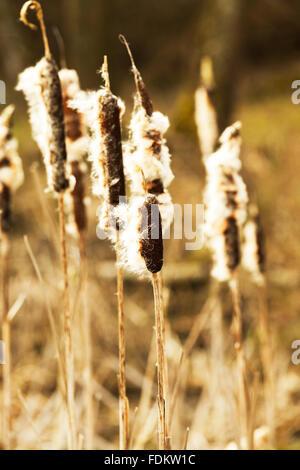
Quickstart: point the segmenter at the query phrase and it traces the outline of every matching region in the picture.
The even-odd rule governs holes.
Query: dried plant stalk
[[[65,129],[69,171],[74,179],[74,185],[70,192],[69,198],[64,202],[69,202],[67,206],[69,210],[69,222],[68,227],[75,231],[78,245],[80,260],[80,294],[82,309],[82,320],[81,329],[83,348],[83,374],[85,411],[84,415],[85,443],[85,448],[92,450],[94,443],[94,417],[92,364],[90,312],[88,301],[88,277],[86,251],[85,234],[87,226],[87,219],[85,199],[85,173],[86,169],[83,160],[83,158],[87,152],[87,129],[82,114],[76,109],[70,108],[70,101],[76,98],[80,90],[79,79],[76,71],[64,68],[59,71],[59,75],[62,86],[63,105],[65,124]],[[59,35],[61,43],[62,38]]]
[[[157,353],[157,368],[158,390],[158,412],[159,420],[158,422],[159,426],[158,430],[159,442],[159,449],[164,450],[168,448],[167,435],[166,397],[165,356],[165,349],[163,336],[164,324],[164,320],[163,309],[161,301],[162,298],[161,291],[160,273],[153,273],[152,277],[154,298],[155,316],[156,347]]]
[[[44,45],[45,55],[35,67],[26,70],[20,77],[18,89],[23,90],[30,105],[30,112],[33,134],[43,154],[48,178],[49,188],[58,194],[61,250],[64,285],[64,340],[67,408],[68,420],[68,444],[70,449],[76,449],[76,432],[74,386],[74,371],[72,337],[72,326],[69,299],[68,267],[66,243],[65,217],[64,210],[64,193],[69,184],[66,174],[66,149],[62,91],[58,73],[58,69],[50,51],[41,5],[36,1],[29,0],[23,6],[20,13],[20,20],[32,29],[37,28],[27,20],[28,11],[32,10],[36,13],[40,26]]]
[[[240,300],[238,282],[236,276],[233,276],[229,283],[232,295],[234,310],[235,341],[235,347],[237,354],[238,380],[239,380],[238,394],[239,400],[239,412],[241,431],[242,437],[246,438],[247,448],[249,450],[253,449],[253,434],[250,421],[250,401],[247,382],[247,376],[246,363],[243,345],[242,332],[242,316],[240,306]]]
[[[4,349],[3,382],[3,441],[5,449],[10,449],[11,445],[11,339],[11,320],[9,317],[9,262],[10,240],[9,234],[11,227],[11,196],[19,187],[23,181],[23,176],[22,163],[17,151],[17,142],[13,135],[12,122],[12,118],[14,111],[14,106],[10,105],[5,108],[0,116],[0,213],[1,255],[1,274],[2,334]]]
[[[266,418],[269,429],[269,446],[274,449],[275,441],[275,408],[274,385],[274,376],[272,354],[272,335],[270,330],[268,306],[267,303],[267,285],[265,271],[265,259],[264,238],[258,209],[255,205],[251,204],[249,208],[249,213],[250,217],[244,229],[243,262],[244,267],[250,272],[253,279],[258,288],[259,302],[259,334],[263,372]]]

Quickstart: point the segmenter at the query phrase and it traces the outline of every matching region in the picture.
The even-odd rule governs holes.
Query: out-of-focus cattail
[[[256,283],[261,286],[265,281],[265,263],[264,240],[263,232],[260,220],[258,209],[254,204],[249,207],[249,213],[250,217],[245,226],[243,232],[244,238],[242,258],[242,264],[251,274]]]
[[[11,212],[10,206],[12,193],[19,188],[23,181],[24,176],[23,173],[22,162],[18,154],[18,147],[16,139],[12,136],[12,118],[14,111],[14,106],[9,104],[3,111],[0,116],[0,197],[1,219],[1,228],[2,232],[8,232],[10,228],[11,222],[10,218]]]
[[[90,309],[88,303],[88,276],[85,234],[87,223],[85,188],[85,179],[87,167],[84,158],[88,152],[89,141],[87,124],[84,115],[74,108],[70,107],[70,102],[75,99],[81,91],[77,71],[65,68],[59,70],[59,77],[61,82],[65,123],[65,128],[67,152],[68,157],[67,162],[67,168],[70,175],[70,187],[68,192],[66,192],[65,205],[68,221],[67,228],[70,233],[76,236],[78,243],[80,262],[80,289],[82,309],[81,323],[82,348],[83,368],[82,373],[84,377],[84,400],[85,404],[84,421],[85,448],[91,450],[94,448],[94,414],[93,391],[92,354],[91,327],[91,320]],[[61,53],[64,57],[63,48],[63,41],[57,29],[56,30],[56,35],[60,45]]]
[[[126,176],[128,176],[133,194],[138,195],[142,195],[146,192],[156,196],[160,209],[162,220],[163,233],[168,230],[173,218],[173,207],[171,198],[167,189],[174,177],[170,167],[171,158],[164,135],[168,129],[169,125],[169,119],[161,113],[153,110],[153,106],[147,90],[140,73],[136,67],[130,48],[124,36],[120,35],[119,37],[122,43],[126,46],[131,62],[137,90],[134,109],[129,127],[130,137],[125,147],[124,159]]]
[[[45,52],[45,56],[33,67],[28,68],[20,75],[17,90],[23,91],[28,102],[30,118],[32,128],[33,136],[37,143],[43,156],[46,168],[48,184],[49,188],[59,193],[68,187],[68,182],[65,169],[66,159],[65,133],[61,86],[58,74],[58,68],[51,54],[45,28],[41,6],[38,2],[30,0],[24,4],[21,10],[20,17],[21,21],[32,29],[36,29],[35,25],[28,22],[27,15],[29,10],[34,10],[40,23],[43,39]]]
[[[237,122],[225,130],[220,138],[220,147],[216,152],[211,155],[206,157],[204,161],[207,173],[207,182],[204,197],[206,207],[205,226],[208,244],[211,249],[214,263],[211,275],[219,281],[229,281],[240,262],[240,230],[245,222],[247,214],[247,207],[248,197],[246,187],[239,173],[241,166],[241,162],[239,156],[241,143],[240,132],[239,132],[241,125]]]
[[[215,153],[205,156],[204,161],[207,179],[204,197],[206,207],[205,228],[208,245],[212,253],[213,259],[212,277],[221,282],[227,280],[232,294],[234,309],[234,318],[236,341],[237,360],[239,384],[238,390],[241,432],[241,437],[246,438],[249,450],[253,447],[253,434],[250,422],[250,407],[245,356],[243,347],[242,330],[242,315],[240,307],[239,289],[236,271],[240,263],[240,235],[247,216],[247,209],[248,197],[246,187],[239,173],[241,168],[240,152],[241,144],[240,130],[241,126],[240,122],[237,122],[224,130],[219,140],[220,147]]]
[[[72,226],[72,217],[74,220],[77,234],[83,232],[87,226],[87,222],[85,198],[85,187],[84,182],[86,170],[86,165],[83,159],[86,154],[87,156],[89,140],[87,133],[87,127],[84,115],[77,110],[71,107],[69,103],[77,97],[81,93],[78,74],[75,70],[68,69],[64,68],[59,71],[59,77],[61,82],[63,103],[65,127],[67,154],[67,165],[68,171],[72,178],[70,186],[70,199],[68,195],[65,201],[67,212],[69,215],[68,229],[73,233]]]
[[[1,249],[1,270],[2,336],[4,346],[5,360],[3,368],[3,441],[6,449],[10,449],[11,419],[11,358],[10,354],[11,344],[10,342],[11,332],[9,313],[9,282],[8,259],[10,245],[9,240],[9,233],[11,226],[11,196],[21,185],[24,177],[21,158],[19,158],[17,140],[13,137],[12,118],[15,107],[11,105],[5,108],[0,115],[0,208],[1,212],[0,219]]]
[[[20,18],[23,23],[33,29],[38,28],[27,20],[29,10],[35,11],[40,25],[44,45],[45,55],[35,66],[27,69],[20,75],[17,89],[23,91],[28,102],[33,135],[43,155],[46,168],[49,189],[58,193],[60,227],[61,255],[64,284],[64,344],[65,354],[66,396],[68,416],[68,444],[70,449],[76,449],[77,443],[75,416],[74,377],[74,369],[72,335],[72,323],[70,310],[68,268],[65,222],[64,201],[64,194],[69,184],[66,174],[66,148],[63,104],[61,86],[57,67],[50,51],[41,5],[36,1],[29,0],[23,6],[20,13]]]
[[[213,153],[218,139],[218,131],[217,116],[214,104],[214,91],[215,87],[214,80],[212,62],[209,57],[204,57],[201,62],[200,69],[200,85],[195,94],[195,117],[197,128],[199,142],[202,154],[204,157]]]

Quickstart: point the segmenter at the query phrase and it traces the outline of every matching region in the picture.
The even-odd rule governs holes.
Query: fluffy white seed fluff
[[[257,226],[253,220],[249,220],[246,224],[243,231],[244,239],[242,254],[242,264],[244,268],[250,272],[255,282],[259,285],[263,284],[264,280],[264,277],[260,270],[259,265],[258,255],[257,236]]]
[[[241,228],[245,222],[247,214],[247,209],[248,197],[246,187],[239,173],[241,166],[240,156],[241,140],[239,133],[241,124],[238,122],[225,129],[219,140],[221,146],[217,151],[204,159],[206,170],[206,188],[204,194],[204,200],[206,208],[205,217],[205,232],[208,245],[212,252],[213,256],[213,263],[212,276],[221,281],[226,281],[230,279],[230,274],[227,264],[224,231],[226,227],[226,219],[231,216],[235,218],[239,228]]]
[[[86,115],[80,112],[80,129],[82,133],[81,137],[75,140],[72,140],[67,137],[66,136],[67,157],[67,162],[77,161],[81,161],[84,155],[87,154],[89,146],[89,140],[87,134],[87,128]],[[67,100],[67,105],[72,109],[71,103],[76,100],[81,92],[79,78],[76,70],[70,69],[61,69],[59,72],[59,76],[61,84],[63,98]]]
[[[208,91],[205,87],[199,87],[195,94],[195,119],[197,127],[197,131],[201,149],[203,157],[204,156],[211,154],[213,151],[218,138],[218,132],[217,119],[216,112],[212,104]]]
[[[131,190],[134,195],[144,195],[146,190],[145,185],[155,180],[161,180],[165,192],[157,196],[158,203],[161,211],[163,233],[169,228],[173,218],[173,207],[171,199],[167,189],[174,177],[171,168],[171,157],[164,136],[169,127],[169,119],[160,112],[155,112],[149,117],[140,105],[136,105],[136,108],[133,113],[129,128],[130,132],[130,138],[124,147],[124,160],[125,174],[130,182]],[[156,135],[160,146],[160,151],[157,155],[151,147],[153,143],[153,135]]]
[[[108,184],[105,175],[105,163],[103,159],[105,143],[100,131],[99,114],[99,104],[103,95],[108,92],[104,87],[97,91],[82,91],[78,93],[75,99],[69,102],[70,106],[77,110],[85,116],[85,120],[90,132],[88,148],[89,159],[92,163],[93,194],[101,198],[102,200],[97,212],[98,218],[98,229],[105,231],[114,244],[116,240],[116,234],[114,228],[109,225],[109,217],[115,217],[119,216],[124,217],[124,204],[114,207],[110,206],[108,199],[109,195],[108,190]],[[125,111],[125,106],[122,100],[118,98],[118,105],[120,109],[120,119]],[[114,184],[113,180],[110,184]]]
[[[121,261],[123,267],[134,274],[142,278],[150,278],[150,274],[146,267],[144,258],[141,255],[141,247],[140,243],[143,235],[141,232],[141,226],[142,218],[141,209],[145,201],[145,197],[139,196],[132,196],[128,205],[126,213],[126,221],[124,226],[124,230],[120,231]]]
[[[47,180],[49,188],[53,188],[53,176],[52,167],[50,163],[50,148],[49,143],[51,139],[52,132],[45,106],[42,99],[40,77],[42,71],[44,66],[44,57],[34,67],[30,67],[24,70],[19,76],[18,82],[16,90],[23,92],[28,103],[29,107],[29,114],[33,137],[37,144],[43,156],[47,174]]]
[[[0,182],[6,185],[13,191],[17,190],[23,182],[24,178],[22,163],[22,161],[18,153],[18,144],[16,139],[10,136],[10,120],[14,110],[14,106],[10,105],[4,109],[0,116],[0,164],[3,159],[7,159],[7,165],[5,164],[0,166]]]

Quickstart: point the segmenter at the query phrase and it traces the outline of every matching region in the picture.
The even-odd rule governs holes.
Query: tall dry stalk
[[[74,180],[74,184],[65,201],[69,217],[68,226],[76,236],[78,246],[80,261],[80,282],[79,291],[81,302],[82,313],[81,318],[81,333],[83,349],[83,377],[84,399],[85,405],[84,420],[85,448],[92,450],[94,445],[94,417],[92,359],[91,324],[91,319],[90,310],[88,302],[88,277],[85,234],[87,227],[87,217],[85,199],[85,180],[86,166],[83,159],[86,155],[88,142],[87,131],[87,127],[83,115],[71,107],[71,102],[81,92],[78,75],[75,70],[71,70],[63,67],[59,72],[59,77],[61,82],[65,123],[65,130],[68,161],[68,169]],[[64,51],[62,39],[58,31],[60,47]],[[60,54],[64,58],[64,52]],[[63,61],[65,64],[65,57]]]
[[[246,439],[247,450],[253,450],[253,429],[251,428],[250,413],[251,412],[250,405],[250,400],[247,379],[247,372],[245,356],[243,344],[242,315],[240,305],[240,298],[238,281],[235,273],[229,283],[233,301],[234,313],[235,348],[237,356],[238,387],[239,418],[241,431],[241,435]]]
[[[204,159],[207,175],[207,182],[204,197],[206,205],[206,228],[207,244],[213,254],[213,265],[211,273],[212,277],[220,282],[227,282],[231,290],[234,308],[234,314],[235,336],[237,356],[238,388],[238,403],[240,426],[240,439],[246,439],[248,449],[253,447],[253,442],[250,421],[250,409],[245,358],[242,339],[242,316],[240,308],[237,272],[241,259],[240,252],[241,232],[246,222],[248,197],[246,187],[240,174],[241,165],[240,156],[241,141],[240,134],[241,123],[237,122],[225,130],[219,139],[220,147],[212,155],[207,155]]]
[[[70,310],[69,293],[68,270],[64,205],[64,195],[69,183],[66,177],[66,150],[62,92],[56,64],[51,54],[44,21],[42,8],[39,2],[29,0],[23,6],[20,13],[20,20],[32,29],[38,28],[28,21],[27,17],[29,9],[36,13],[41,29],[45,54],[35,67],[28,68],[20,75],[17,89],[24,91],[30,107],[30,118],[34,137],[39,146],[44,158],[49,188],[57,194],[60,225],[61,258],[64,289],[63,316],[66,387],[67,410],[68,420],[68,445],[70,449],[76,449],[77,443],[75,416],[74,377],[74,371],[72,337],[72,324]]]
[[[17,142],[13,135],[12,117],[14,112],[14,106],[10,105],[5,108],[0,116],[0,229],[1,243],[0,247],[1,269],[1,306],[2,328],[2,335],[4,350],[3,379],[3,441],[5,449],[10,449],[11,445],[11,344],[11,319],[9,315],[9,264],[10,242],[11,216],[11,198],[13,194],[23,182],[23,176],[22,163],[18,153]]]
[[[154,273],[152,276],[153,289],[154,297],[155,319],[156,346],[157,354],[157,367],[158,389],[158,402],[159,424],[158,434],[159,436],[159,449],[164,450],[168,448],[169,444],[167,440],[168,434],[168,424],[167,422],[168,418],[166,406],[167,391],[167,387],[165,369],[165,353],[164,328],[164,317],[162,299],[160,273]]]
[[[120,449],[125,450],[129,448],[129,408],[126,394],[125,349],[125,333],[123,295],[123,276],[120,262],[121,258],[120,245],[120,234],[122,230],[122,219],[121,215],[126,209],[126,202],[125,181],[123,167],[123,157],[121,135],[121,118],[124,111],[124,103],[111,92],[106,55],[101,71],[105,86],[96,92],[81,93],[78,99],[73,100],[73,107],[85,115],[91,131],[90,158],[93,163],[93,193],[101,198],[101,204],[99,210],[99,220],[98,229],[106,233],[112,242],[116,251],[118,292],[118,321],[119,355],[119,430]]]
[[[169,126],[168,118],[159,112],[154,110],[148,91],[140,73],[136,66],[129,44],[123,35],[119,35],[119,39],[125,46],[130,59],[136,87],[135,105],[130,124],[130,137],[125,147],[125,171],[129,178],[132,192],[132,206],[136,205],[139,211],[141,205],[148,210],[149,204],[158,209],[160,222],[155,222],[161,232],[158,238],[162,237],[162,233],[168,233],[173,217],[173,206],[168,187],[174,177],[170,167],[171,157],[165,138],[165,134]],[[162,267],[157,265],[160,261],[155,252],[149,253],[147,242],[142,239],[141,243],[142,249],[140,254],[144,258],[147,270],[152,274],[152,280],[155,304],[156,337],[158,368],[158,395],[159,417],[159,447],[164,449],[172,447],[169,435],[168,373],[165,352],[165,328],[162,289],[162,278],[158,273]],[[133,248],[129,246],[130,242],[126,245],[131,257],[131,251],[135,261],[128,259],[128,266],[136,272],[144,275],[145,266],[137,254],[138,250],[133,243]],[[157,243],[156,250],[160,250],[159,242],[150,239],[151,235],[146,224],[144,228],[149,240],[149,245]],[[140,232],[143,234],[143,227]],[[149,214],[149,222],[151,218]]]
[[[274,375],[272,353],[272,336],[270,328],[268,307],[267,300],[267,285],[265,265],[265,255],[264,238],[258,209],[255,205],[251,204],[249,208],[249,219],[244,229],[243,262],[244,267],[249,271],[258,289],[259,306],[258,319],[258,331],[260,344],[263,373],[264,393],[266,416],[266,421],[269,428],[269,446],[274,449],[275,441],[275,400]]]

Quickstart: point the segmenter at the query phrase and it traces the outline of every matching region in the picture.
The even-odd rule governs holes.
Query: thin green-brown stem
[[[167,432],[166,403],[166,395],[165,372],[164,366],[165,364],[165,347],[162,333],[164,329],[163,324],[164,320],[163,315],[163,310],[161,302],[162,297],[161,290],[160,273],[152,274],[152,280],[154,297],[155,319],[156,344],[157,358],[157,368],[158,390],[158,434],[159,438],[158,441],[160,450],[164,450],[168,447],[166,440]]]
[[[59,193],[59,210],[60,228],[61,254],[63,275],[64,287],[64,307],[63,311],[64,315],[63,317],[64,329],[64,340],[66,384],[67,411],[68,417],[68,445],[71,450],[76,450],[76,436],[75,413],[74,382],[74,363],[72,341],[72,324],[70,310],[68,272],[68,267],[66,243],[65,217],[64,208],[64,193]]]
[[[125,337],[124,299],[123,296],[123,273],[122,268],[120,265],[119,231],[117,229],[116,234],[117,238],[116,249],[117,273],[117,285],[118,307],[118,321],[119,343],[119,428],[120,450],[127,450],[129,447],[129,408],[128,399],[126,393],[126,360]]]
[[[246,440],[247,449],[249,450],[253,449],[253,433],[250,424],[250,401],[247,380],[246,361],[244,351],[242,333],[242,315],[240,305],[240,299],[238,281],[234,274],[230,282],[230,287],[233,301],[234,313],[235,337],[235,347],[237,354],[237,361],[238,383],[239,381],[238,389],[239,411],[241,434]]]

